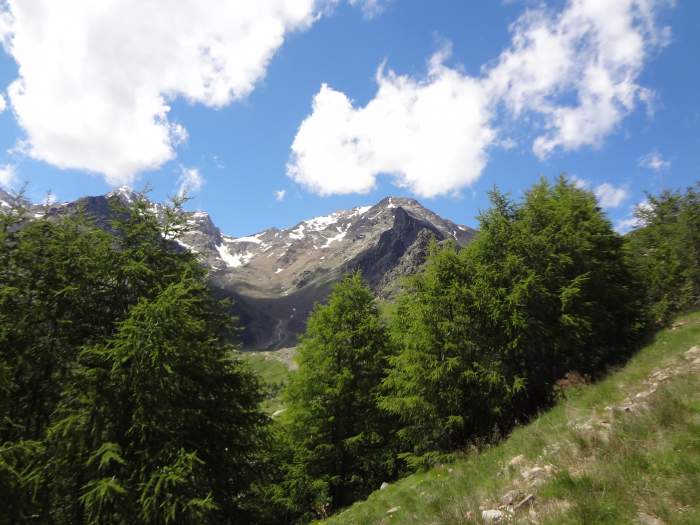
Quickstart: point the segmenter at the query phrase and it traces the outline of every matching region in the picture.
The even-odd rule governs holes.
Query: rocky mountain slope
[[[306,318],[316,302],[324,300],[331,287],[346,272],[358,269],[380,297],[389,297],[395,292],[401,276],[414,273],[425,260],[430,241],[451,239],[460,245],[468,244],[475,231],[442,218],[412,199],[388,197],[373,206],[359,207],[305,220],[288,229],[271,228],[252,235],[237,238],[224,235],[205,211],[190,212],[188,220],[192,229],[177,241],[183,247],[196,253],[202,262],[210,271],[212,282],[218,293],[235,301],[234,309],[245,329],[242,335],[244,346],[251,349],[276,348],[294,345],[298,334],[303,331]],[[103,196],[87,197],[71,203],[29,206],[29,213],[35,216],[63,213],[82,207],[97,219],[98,223],[108,229],[109,199],[117,198],[128,205],[137,196],[127,188],[121,188]],[[0,195],[0,207],[10,206],[11,196],[4,193]],[[153,207],[157,211],[160,205],[154,202]]]
[[[237,312],[246,330],[242,337],[247,348],[276,348],[293,345],[297,336],[304,328],[306,318],[315,303],[324,299],[332,286],[345,272],[358,269],[381,297],[391,295],[400,276],[413,273],[424,262],[431,239],[451,239],[463,246],[475,235],[473,230],[444,219],[422,206],[415,200],[389,197],[372,206],[360,207],[306,220],[288,229],[273,228],[248,236],[236,238],[223,235],[205,212],[194,212],[190,218],[193,229],[178,242],[198,254],[211,271],[212,280],[218,290],[235,299]]]

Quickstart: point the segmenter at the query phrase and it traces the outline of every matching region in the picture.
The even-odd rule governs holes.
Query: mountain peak
[[[372,206],[361,206],[303,220],[287,229],[270,228],[260,232],[240,237],[222,236],[217,228],[208,226],[208,218],[202,211],[190,214],[193,229],[182,237],[180,243],[197,253],[204,265],[209,268],[214,284],[234,299],[239,317],[245,326],[244,343],[249,347],[265,348],[294,345],[297,334],[303,331],[306,317],[316,302],[323,301],[333,285],[345,272],[359,270],[378,294],[384,296],[398,289],[400,277],[417,271],[427,255],[430,238],[442,241],[449,239],[463,246],[473,238],[474,231],[439,216],[412,198],[388,196]]]
[[[138,194],[129,186],[124,185],[117,188],[106,194],[106,198],[113,198],[115,197],[119,199],[125,204],[132,204],[136,199]]]
[[[412,198],[401,197],[387,196],[377,203],[374,207],[385,207],[389,209],[399,207],[423,207],[418,201]]]

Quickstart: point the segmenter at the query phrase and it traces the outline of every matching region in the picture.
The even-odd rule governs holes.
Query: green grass
[[[611,419],[604,407],[622,404],[628,393],[643,391],[645,380],[654,369],[678,362],[685,351],[700,343],[700,312],[681,317],[689,323],[675,330],[663,330],[623,368],[613,372],[600,382],[568,391],[567,398],[526,426],[518,428],[504,442],[483,450],[464,453],[453,463],[407,477],[327,520],[329,524],[417,523],[424,524],[452,524],[481,523],[480,505],[495,509],[502,495],[513,487],[536,494],[534,510],[542,524],[633,524],[639,511],[655,516],[667,524],[700,524],[700,377],[696,372],[675,375],[649,397],[648,409],[629,413],[619,412]],[[522,453],[528,465],[553,465],[556,473],[537,489],[524,487],[518,468],[508,467],[510,460]],[[613,427],[607,437],[587,434],[574,426],[594,416],[598,419],[609,419]],[[516,515],[516,522],[529,523],[526,511]],[[395,506],[399,511],[387,514]]]
[[[269,414],[273,414],[282,408],[281,394],[289,379],[290,371],[285,363],[284,363],[270,352],[264,351],[247,351],[237,353],[251,368],[258,376],[263,384],[266,391],[266,396],[263,406],[264,410]]]

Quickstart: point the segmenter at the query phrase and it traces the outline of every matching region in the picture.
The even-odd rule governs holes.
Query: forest
[[[20,202],[0,214],[0,523],[95,524],[305,523],[327,517],[398,478],[449,461],[463,450],[495,443],[556,401],[559,380],[572,372],[593,381],[627,360],[675,315],[700,305],[700,186],[650,195],[637,209],[637,227],[624,235],[618,234],[592,193],[565,176],[553,181],[541,180],[518,199],[493,189],[490,208],[479,213],[478,235],[467,247],[434,243],[423,271],[405,281],[398,300],[380,304],[358,272],[348,274],[309,318],[297,352],[298,367],[282,395],[284,410],[274,419],[262,409],[266,388],[236,351],[239,328],[228,303],[217,299],[195,254],[177,248],[175,241],[188,227],[180,199],[157,215],[143,198],[128,207],[114,203],[113,221],[105,229],[85,213],[28,220]]]

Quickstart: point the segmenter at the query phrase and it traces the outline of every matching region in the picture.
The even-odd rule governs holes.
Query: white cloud
[[[103,0],[91,2],[79,0],[8,0],[0,4],[0,32],[7,50],[19,65],[19,77],[9,86],[8,93],[19,123],[26,132],[30,156],[63,168],[75,168],[103,174],[113,185],[132,184],[138,172],[157,168],[175,156],[175,147],[187,137],[185,127],[169,119],[171,101],[178,97],[213,108],[224,106],[249,94],[264,75],[271,59],[289,33],[307,28],[319,17],[324,7],[333,5],[333,0],[264,0],[247,2],[207,0]]]
[[[533,150],[542,159],[558,148],[571,150],[586,146],[598,146],[639,103],[649,99],[650,92],[636,83],[650,50],[666,42],[668,30],[655,27],[654,18],[656,11],[666,0],[570,0],[563,11],[556,13],[542,9],[528,10],[512,27],[512,46],[499,57],[497,65],[489,72],[487,81],[502,98],[509,110],[516,116],[526,111],[543,116],[544,132],[534,141]],[[574,99],[574,104],[566,103],[566,99]]]
[[[188,196],[201,190],[205,180],[197,168],[189,168],[181,167],[178,182],[178,189],[177,194],[179,197]]]
[[[376,75],[378,90],[374,98],[364,107],[355,108],[346,95],[324,84],[314,99],[312,113],[301,125],[292,145],[292,157],[288,166],[289,177],[320,195],[369,192],[374,186],[377,175],[381,173],[393,175],[396,185],[409,188],[416,194],[428,197],[453,192],[475,181],[486,162],[486,148],[496,137],[490,126],[489,97],[480,82],[444,65],[447,52],[442,50],[431,58],[426,79],[416,79],[379,68]]]
[[[0,94],[0,113],[1,113],[5,111],[7,107],[7,103],[6,100],[4,96]]]
[[[639,166],[645,168],[646,168],[658,173],[659,172],[666,171],[670,170],[671,166],[671,162],[669,160],[665,160],[658,152],[655,151],[643,156],[639,160]]]
[[[507,151],[511,150],[517,147],[518,145],[517,141],[509,137],[505,137],[507,138],[502,139],[498,144],[501,148]]]
[[[610,183],[606,182],[596,186],[591,190],[598,200],[601,206],[605,208],[616,208],[620,206],[624,200],[628,198],[628,193],[626,189],[621,187],[617,187]],[[591,187],[591,181],[587,179],[579,177],[575,175],[570,175],[569,179],[577,188],[587,190]]]
[[[595,187],[594,192],[595,195],[599,201],[601,206],[605,208],[618,208],[624,200],[628,197],[628,193],[626,189],[618,187],[606,182]]]
[[[650,91],[636,83],[650,52],[668,40],[668,29],[656,27],[656,11],[670,0],[569,0],[560,13],[543,8],[529,9],[511,26],[512,42],[493,64],[483,67],[480,77],[471,77],[445,65],[446,52],[438,52],[431,60],[426,78],[412,78],[379,68],[377,75],[378,92],[365,107],[355,108],[348,96],[324,84],[314,98],[312,113],[303,121],[294,140],[288,173],[291,178],[320,195],[370,191],[374,186],[378,174],[393,174],[398,185],[408,187],[416,194],[429,197],[453,193],[477,180],[486,164],[488,147],[505,143],[496,141],[498,115],[503,107],[507,116],[536,124],[533,151],[542,160],[558,149],[572,150],[587,146],[599,146],[630,112],[653,97]]]
[[[365,16],[368,18],[372,18],[382,13],[385,9],[390,0],[349,0],[350,5],[357,5],[361,7]]]
[[[623,234],[639,226],[639,223],[637,218],[631,215],[629,215],[622,219],[618,220],[615,224],[615,230],[619,233]]]
[[[286,195],[286,190],[284,189],[280,190],[278,190],[274,192],[275,198],[278,201],[283,201]]]
[[[570,175],[569,177],[570,179],[574,184],[576,188],[583,189],[587,189],[590,185],[590,181],[586,179],[578,177],[579,176],[574,175]]]
[[[7,188],[12,188],[18,182],[18,178],[16,174],[16,168],[14,165],[7,164],[0,166],[0,186]]]
[[[631,207],[631,212],[627,216],[619,220],[615,224],[615,228],[619,233],[623,234],[635,228],[638,228],[644,225],[643,221],[638,218],[637,215],[639,211],[650,210],[650,203],[646,199]]]

